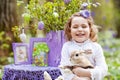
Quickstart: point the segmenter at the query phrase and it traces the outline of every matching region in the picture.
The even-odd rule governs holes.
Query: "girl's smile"
[[[81,17],[77,17],[73,18],[71,25],[71,33],[72,39],[76,41],[77,42],[81,42],[79,43],[86,41],[88,38],[89,40],[90,31],[89,24],[88,26],[88,21],[85,19]]]

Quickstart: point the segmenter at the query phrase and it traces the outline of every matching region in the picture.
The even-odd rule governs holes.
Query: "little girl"
[[[88,58],[90,61],[94,66],[94,68],[89,68],[85,69],[80,67],[75,67],[72,69],[73,75],[68,76],[66,80],[84,80],[84,77],[87,77],[88,79],[89,80],[103,80],[104,77],[107,73],[108,68],[107,67],[105,60],[105,59],[102,48],[101,47],[96,41],[97,41],[97,30],[96,26],[94,26],[92,17],[91,16],[89,11],[87,10],[83,10],[80,12],[78,12],[72,15],[66,24],[64,29],[66,38],[67,40],[68,41],[64,43],[61,54],[61,60],[60,65],[64,66],[68,66],[67,64],[71,63],[70,62],[70,53],[76,50],[86,50],[90,49],[92,52],[92,53]]]

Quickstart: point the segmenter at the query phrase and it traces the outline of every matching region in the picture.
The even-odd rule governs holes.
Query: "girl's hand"
[[[74,74],[80,77],[90,77],[91,75],[89,70],[87,69],[86,69],[79,67],[74,67],[72,71]]]

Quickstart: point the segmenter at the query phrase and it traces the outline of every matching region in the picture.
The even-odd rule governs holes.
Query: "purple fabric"
[[[55,66],[55,67],[59,65],[61,57],[61,51],[63,44],[65,41],[64,35],[64,31],[60,30],[62,31],[51,31],[51,32],[47,34],[46,39],[46,41],[50,49],[48,56],[48,65],[51,66]]]
[[[4,73],[2,79],[3,80],[44,80],[43,75],[44,71],[47,71],[51,76],[53,80],[56,79],[60,74],[61,76],[61,73],[58,67],[41,67],[29,65],[16,65],[12,64],[10,65],[6,65],[4,68]]]

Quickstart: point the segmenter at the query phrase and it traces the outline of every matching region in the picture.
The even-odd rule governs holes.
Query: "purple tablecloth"
[[[41,67],[29,65],[16,65],[12,64],[10,65],[6,65],[4,68],[4,73],[2,79],[3,80],[44,80],[43,75],[44,71],[47,71],[51,76],[53,80],[56,79],[60,74],[61,76],[61,73],[58,67]]]

